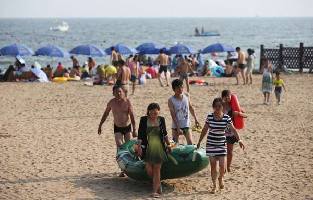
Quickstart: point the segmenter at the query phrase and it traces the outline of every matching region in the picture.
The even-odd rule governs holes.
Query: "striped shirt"
[[[207,117],[206,122],[209,126],[209,132],[207,137],[206,150],[206,154],[209,156],[224,156],[227,154],[227,150],[226,145],[225,146],[226,140],[225,131],[228,126],[232,124],[232,120],[231,119],[228,115],[224,114],[221,120],[218,120],[213,117],[213,113],[209,113]]]

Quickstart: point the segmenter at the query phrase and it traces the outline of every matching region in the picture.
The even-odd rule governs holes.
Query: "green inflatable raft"
[[[188,176],[192,174],[200,171],[208,166],[209,162],[204,149],[199,149],[197,150],[195,145],[179,145],[172,149],[172,153],[168,155],[168,161],[162,164],[161,175],[161,179],[171,179],[183,177]],[[119,166],[127,175],[129,177],[133,179],[142,181],[151,179],[146,173],[145,166],[145,161],[141,160],[135,155],[134,146],[137,142],[134,140],[130,140],[121,146],[118,150],[116,159]]]

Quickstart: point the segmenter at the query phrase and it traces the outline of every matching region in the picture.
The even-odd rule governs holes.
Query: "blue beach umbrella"
[[[96,56],[99,57],[105,56],[105,52],[100,48],[94,45],[89,45],[90,44],[86,45],[81,45],[77,46],[70,51],[71,54],[86,55],[92,57]]]
[[[38,49],[35,53],[36,56],[42,56],[59,57],[69,57],[69,53],[63,49],[57,46],[52,45],[49,45],[42,47]]]
[[[191,54],[196,52],[190,47],[182,44],[178,44],[174,46],[173,46],[169,49],[169,53],[174,54]]]
[[[150,42],[148,43],[144,43],[140,45],[137,48],[136,46],[136,50],[140,53],[138,54],[159,54],[159,53],[161,49],[165,49],[165,46],[163,45],[158,44]]]
[[[137,50],[126,46],[127,45],[122,44],[118,44],[114,46],[113,46],[117,52],[123,55],[128,55],[137,53]],[[109,55],[111,54],[111,48],[113,47],[108,47],[110,48],[105,49],[106,54]]]
[[[32,50],[28,47],[24,45],[20,44],[13,44],[4,47],[0,49],[0,55],[5,56],[30,56],[34,54]]]
[[[200,52],[203,54],[217,52],[233,52],[236,50],[232,47],[224,44],[219,43],[213,44],[208,46]]]

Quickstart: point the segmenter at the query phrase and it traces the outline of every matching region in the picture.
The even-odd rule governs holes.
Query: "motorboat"
[[[195,32],[194,36],[199,37],[203,37],[216,36],[220,36],[220,33],[217,31],[204,31],[204,29],[202,26],[201,33],[197,27],[195,28]]]
[[[69,25],[64,21],[63,20],[62,24],[55,27],[50,27],[50,30],[55,31],[67,32],[69,29]]]
[[[194,36],[199,37],[203,37],[216,36],[220,36],[220,33],[216,31],[210,31],[206,32],[202,32],[194,35]]]

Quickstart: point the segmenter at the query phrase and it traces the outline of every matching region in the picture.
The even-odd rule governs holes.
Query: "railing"
[[[283,44],[280,44],[279,49],[268,49],[264,48],[264,45],[261,45],[260,50],[260,65],[262,64],[261,62],[262,58],[266,58],[270,60],[272,64],[276,66],[278,69],[282,69],[284,65],[287,69],[298,69],[302,73],[304,68],[308,68],[308,69],[312,70],[313,66],[313,47],[304,47],[304,43],[300,43],[300,47],[283,47]]]

